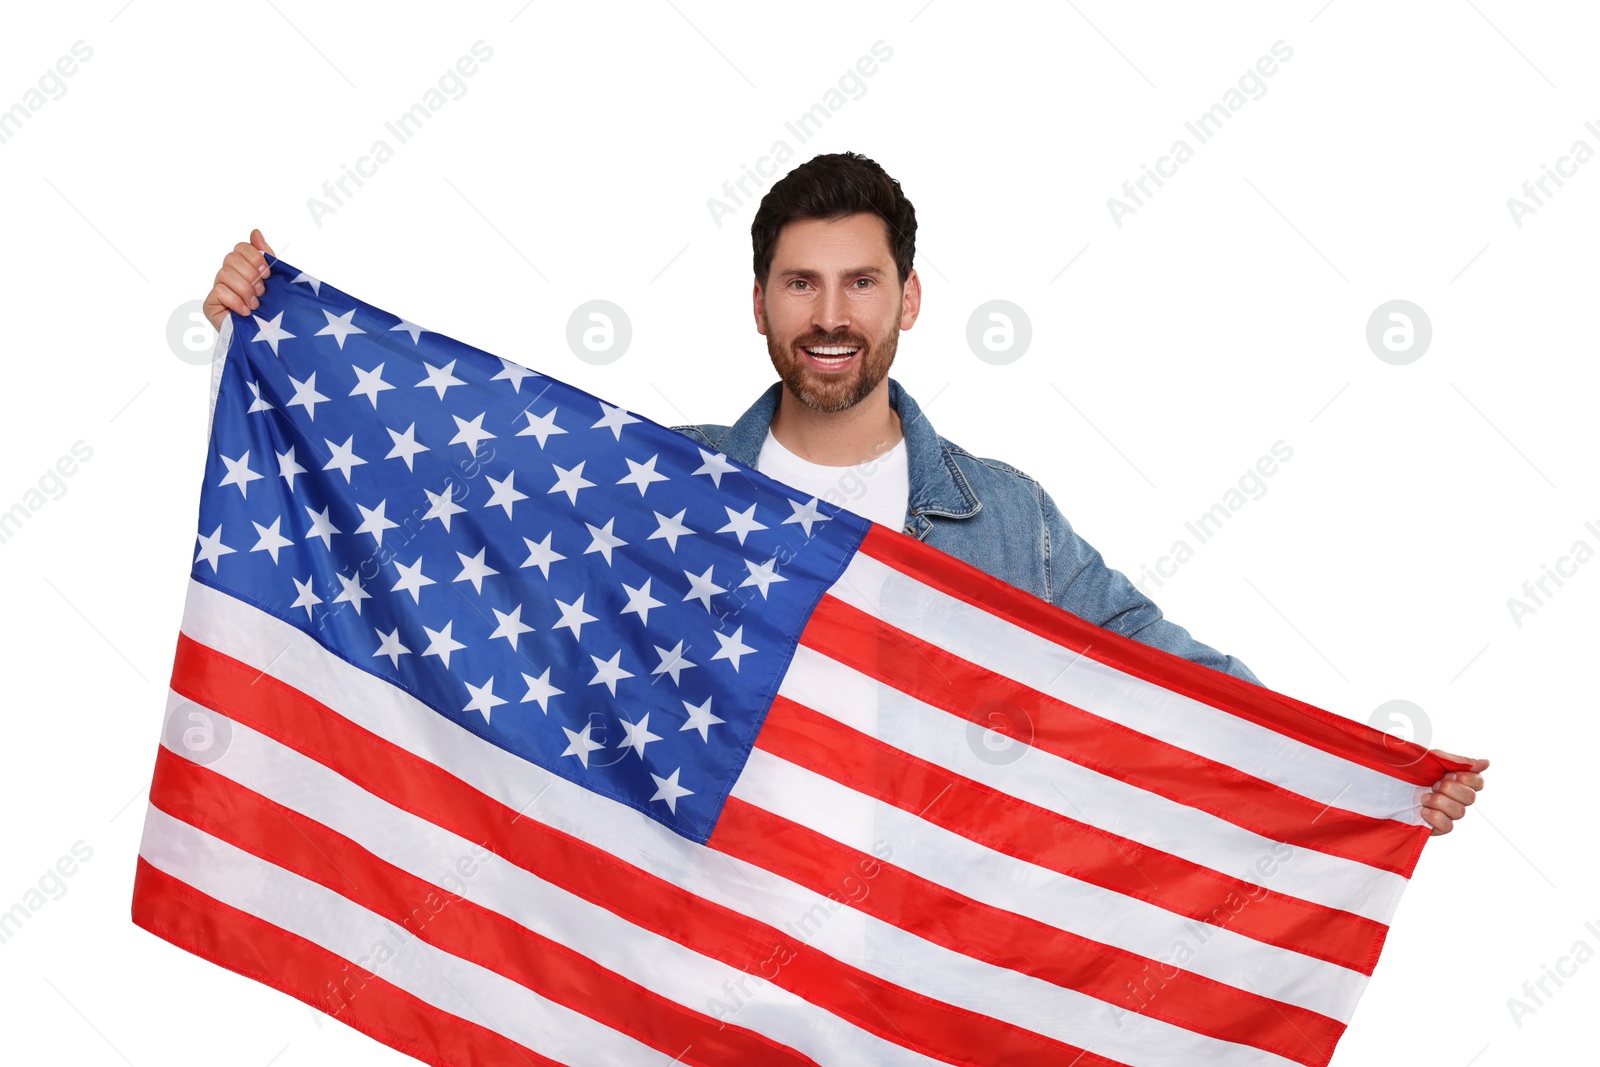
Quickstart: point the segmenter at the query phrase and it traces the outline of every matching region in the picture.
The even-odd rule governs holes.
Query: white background
[[[206,292],[225,252],[257,225],[289,262],[411,320],[548,372],[662,422],[732,421],[773,377],[749,314],[751,202],[715,224],[706,201],[784,138],[801,161],[818,151],[865,151],[898,178],[917,207],[924,307],[894,369],[944,436],[1033,473],[1112,564],[1138,576],[1279,439],[1294,452],[1254,499],[1153,594],[1170,617],[1249,664],[1271,687],[1361,720],[1393,698],[1420,706],[1419,740],[1494,761],[1488,792],[1453,836],[1431,842],[1336,1063],[1522,1064],[1590,1059],[1600,963],[1585,963],[1537,1006],[1521,988],[1584,942],[1600,951],[1591,761],[1599,734],[1587,668],[1595,646],[1600,560],[1583,565],[1518,625],[1506,603],[1581,540],[1600,550],[1595,438],[1594,255],[1600,160],[1583,166],[1518,227],[1506,202],[1600,123],[1595,14],[1577,4],[1310,2],[1155,6],[925,3],[753,5],[657,0],[623,4],[384,4],[381,16],[294,0],[246,5],[104,2],[10,10],[0,44],[0,109],[18,102],[77,40],[94,54],[0,149],[6,358],[0,511],[22,502],[31,516],[2,543],[7,661],[0,911],[20,901],[77,841],[93,854],[0,950],[5,1056],[89,1064],[377,1064],[409,1061],[294,1001],[180,952],[130,924],[131,878],[195,532],[208,372],[168,344],[168,318]],[[1118,228],[1105,202],[1158,157],[1280,39],[1294,51],[1253,99]],[[494,50],[465,88],[320,226],[306,202],[359,157],[480,38]],[[622,305],[634,328],[625,357],[603,368],[580,362],[565,345],[567,315],[593,297]],[[1364,339],[1369,314],[1396,297],[1418,303],[1432,320],[1432,346],[1409,366],[1380,362]],[[1032,320],[1031,347],[1007,366],[979,361],[965,342],[968,315],[995,297],[1015,302]],[[893,54],[804,146],[785,129],[881,39]],[[80,440],[93,456],[37,497],[41,477]],[[1511,996],[1537,1010],[1513,1019]]]

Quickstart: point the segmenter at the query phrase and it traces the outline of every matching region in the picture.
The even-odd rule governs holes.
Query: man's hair
[[[858,213],[873,213],[883,220],[902,286],[913,268],[916,225],[915,211],[896,180],[889,176],[878,163],[856,152],[819,155],[794,169],[777,182],[763,198],[751,226],[754,274],[764,287],[781,230],[790,222],[805,219],[838,219]]]

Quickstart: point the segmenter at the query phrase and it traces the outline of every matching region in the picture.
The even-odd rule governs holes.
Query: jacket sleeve
[[[1119,571],[1106,565],[1100,553],[1074,531],[1048,494],[1039,490],[1046,542],[1043,547],[1046,572],[1047,600],[1085,620],[1140,642],[1259,685],[1259,679],[1240,661],[1196,640],[1185,628],[1165,619],[1159,607]]]

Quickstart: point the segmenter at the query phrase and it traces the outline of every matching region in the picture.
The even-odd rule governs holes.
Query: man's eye
[[[866,287],[871,285],[871,278],[862,277],[857,279],[857,283],[858,287]]]
[[[808,283],[801,279],[794,279],[790,284],[791,288],[808,285]]]

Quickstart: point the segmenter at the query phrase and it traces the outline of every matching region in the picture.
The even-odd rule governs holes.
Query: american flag
[[[1416,745],[1103,631],[911,539],[776,482],[639,415],[383,311],[274,258],[259,310],[225,324],[194,557],[136,878],[134,922],[185,949],[297,997],[407,1054],[434,1064],[835,1064],[1320,1065],[1328,1062],[1375,965],[1394,911],[1428,835],[1418,801],[1448,767]]]

